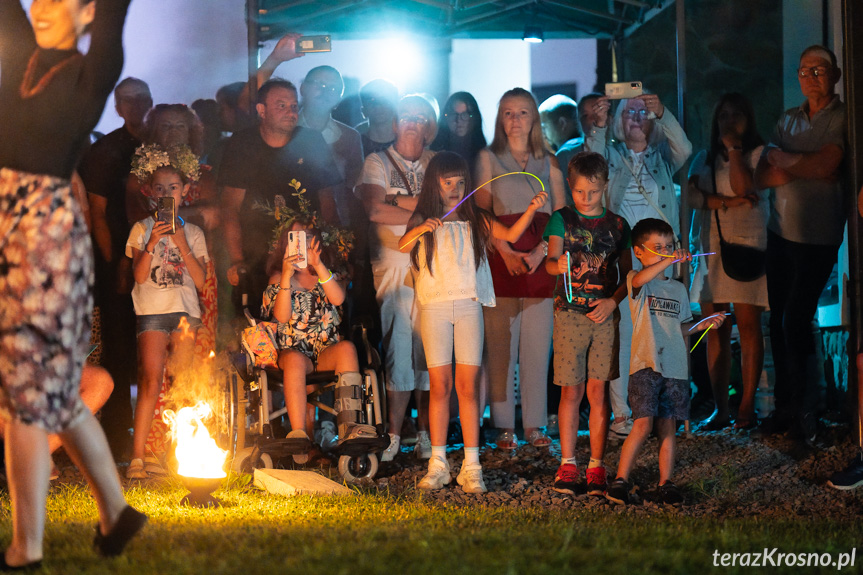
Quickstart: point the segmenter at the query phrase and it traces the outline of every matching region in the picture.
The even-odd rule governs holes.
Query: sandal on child
[[[145,479],[149,477],[148,473],[145,469],[143,460],[139,458],[134,458],[136,459],[132,459],[126,471],[126,477],[129,479]]]
[[[145,457],[143,460],[145,472],[149,475],[157,475],[162,476],[167,475],[167,471],[162,465],[160,461],[155,457]]]
[[[514,431],[502,431],[498,436],[495,442],[498,449],[507,450],[513,450],[517,449],[518,445],[517,438]]]
[[[529,442],[532,446],[542,448],[550,446],[553,441],[539,429],[535,429],[528,433],[525,439]]]

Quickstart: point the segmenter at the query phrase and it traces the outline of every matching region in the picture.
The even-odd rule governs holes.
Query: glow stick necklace
[[[692,326],[690,327],[688,331],[690,332],[703,322],[715,317],[722,316],[722,315],[727,316],[725,317],[732,315],[729,313],[725,313],[721,312],[709,316],[704,318]]]
[[[505,176],[521,174],[532,176],[540,182],[541,190],[545,191],[544,185],[541,179],[532,173],[526,172],[509,172],[495,177],[482,184],[468,194],[449,211],[439,219],[443,220],[459,208],[458,207],[477,191],[495,180]],[[420,237],[427,232],[423,231],[399,247],[400,250],[417,240]]]
[[[566,255],[567,261],[567,265],[566,269],[563,274],[564,278],[564,287],[565,293],[568,303],[572,303],[573,299],[573,292],[571,282],[571,267],[570,254],[567,250]]]
[[[700,342],[705,336],[713,326],[711,325],[705,330],[704,331],[702,335],[691,348],[690,353],[695,349]]]

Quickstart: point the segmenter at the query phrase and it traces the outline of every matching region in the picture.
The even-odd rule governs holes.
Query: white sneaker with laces
[[[415,455],[420,459],[430,459],[432,455],[432,447],[429,434],[427,431],[419,431],[417,435],[417,442],[414,448]]]
[[[615,419],[610,426],[609,431],[609,437],[614,439],[621,440],[626,438],[631,431],[633,422],[631,418],[627,417],[628,418]]]
[[[481,464],[473,464],[471,465],[463,465],[457,477],[457,482],[462,488],[465,493],[486,493],[487,489],[484,483]]]
[[[452,480],[450,471],[449,464],[438,457],[430,461],[427,474],[422,478],[418,484],[418,488],[425,490],[438,490],[449,484]]]
[[[390,440],[390,445],[382,452],[380,461],[385,462],[391,461],[394,459],[395,455],[399,453],[400,443],[400,437],[397,435],[389,434]]]

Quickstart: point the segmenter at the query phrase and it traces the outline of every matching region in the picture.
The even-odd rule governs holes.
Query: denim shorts
[[[684,421],[689,419],[690,411],[690,388],[688,380],[667,378],[649,368],[645,368],[629,375],[628,397],[632,412],[632,419],[638,419],[648,417],[654,417]]]
[[[197,330],[202,324],[201,318],[191,317],[188,313],[182,312],[146,315],[137,316],[137,336],[146,331],[160,331],[169,334],[179,329],[179,325],[182,318],[186,318],[189,324],[191,329]]]
[[[475,366],[481,365],[484,336],[482,304],[469,298],[451,301],[435,302],[422,305],[421,333],[428,368],[452,365],[454,354],[456,364]]]

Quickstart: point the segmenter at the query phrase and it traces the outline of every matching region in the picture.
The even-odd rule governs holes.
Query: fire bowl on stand
[[[196,507],[221,507],[223,503],[211,495],[221,484],[224,478],[204,478],[190,477],[179,475],[183,484],[190,492],[181,500],[180,504]]]

